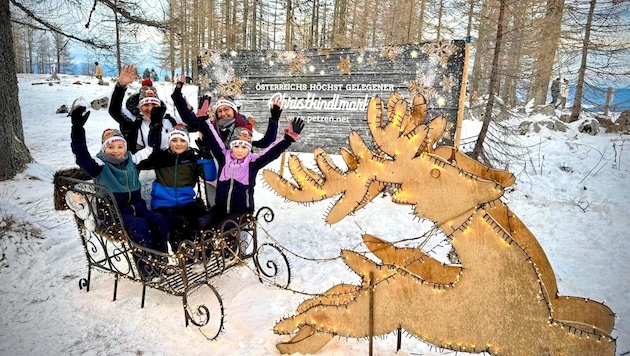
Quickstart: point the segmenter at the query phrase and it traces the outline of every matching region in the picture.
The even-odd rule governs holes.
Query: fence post
[[[372,356],[373,354],[373,345],[374,323],[374,272],[370,270],[369,275],[369,292],[368,290],[369,296],[369,355]]]

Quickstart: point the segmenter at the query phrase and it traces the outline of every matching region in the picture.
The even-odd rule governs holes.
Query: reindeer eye
[[[441,173],[439,169],[435,168],[431,170],[430,174],[433,178],[437,178],[439,177]]]

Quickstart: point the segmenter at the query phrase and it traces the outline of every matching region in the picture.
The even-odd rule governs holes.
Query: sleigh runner
[[[183,240],[173,255],[146,248],[135,243],[129,238],[113,195],[106,187],[80,179],[57,175],[55,179],[55,209],[60,210],[71,210],[75,219],[88,265],[87,277],[80,279],[79,287],[89,292],[93,270],[114,274],[113,300],[117,299],[118,282],[122,278],[142,283],[141,307],[143,308],[148,287],[182,298],[186,327],[191,323],[200,328],[207,338],[216,339],[223,329],[225,313],[222,298],[212,283],[213,278],[251,258],[257,275],[261,283],[266,281],[281,287],[287,287],[291,277],[289,261],[282,251],[272,243],[259,244],[257,230],[259,222],[271,223],[274,217],[273,211],[267,207],[260,208],[256,213],[243,215],[237,221],[228,220],[215,230],[199,232],[189,240]],[[199,304],[191,302],[191,295],[204,297],[204,302]]]

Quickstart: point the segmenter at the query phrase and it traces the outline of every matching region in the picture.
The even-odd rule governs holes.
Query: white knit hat
[[[169,130],[168,135],[168,140],[169,144],[174,138],[179,138],[183,140],[189,145],[190,143],[190,138],[188,132],[188,131],[184,125],[179,124]]]
[[[215,114],[217,109],[221,106],[227,106],[233,109],[236,114],[239,111],[237,106],[234,101],[229,99],[230,98],[222,98],[218,100],[215,105]]]
[[[123,142],[126,151],[127,147],[127,142],[119,130],[115,129],[107,129],[103,131],[102,138],[102,149],[104,152],[108,145],[109,145],[115,142]]]

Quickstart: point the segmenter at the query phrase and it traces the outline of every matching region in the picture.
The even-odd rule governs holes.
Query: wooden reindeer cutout
[[[293,155],[289,160],[289,168],[296,185],[270,171],[263,172],[266,182],[284,198],[298,202],[312,202],[340,196],[327,215],[326,222],[332,224],[366,205],[389,184],[397,188],[391,199],[396,203],[412,205],[416,216],[432,220],[450,239],[459,256],[462,266],[444,265],[417,249],[396,247],[371,235],[363,235],[363,242],[382,263],[377,263],[353,251],[341,251],[344,262],[363,279],[361,285],[336,285],[320,296],[303,302],[297,309],[297,315],[279,321],[273,330],[279,334],[296,334],[288,341],[276,345],[282,353],[315,353],[335,336],[367,337],[370,329],[369,317],[370,299],[373,304],[373,335],[384,335],[401,327],[423,340],[439,347],[459,351],[512,355],[614,355],[616,345],[610,334],[614,325],[614,313],[604,305],[588,299],[559,296],[553,269],[537,240],[520,220],[499,199],[505,187],[514,183],[514,176],[506,171],[489,169],[451,147],[433,147],[446,128],[446,121],[439,117],[424,125],[426,108],[422,97],[413,98],[413,109],[397,94],[391,94],[387,107],[387,122],[383,123],[383,109],[380,97],[370,101],[367,118],[375,149],[370,150],[356,132],[350,134],[350,150],[342,150],[341,154],[348,168],[345,172],[336,166],[325,152],[316,149],[315,158],[322,175],[306,167]]]

